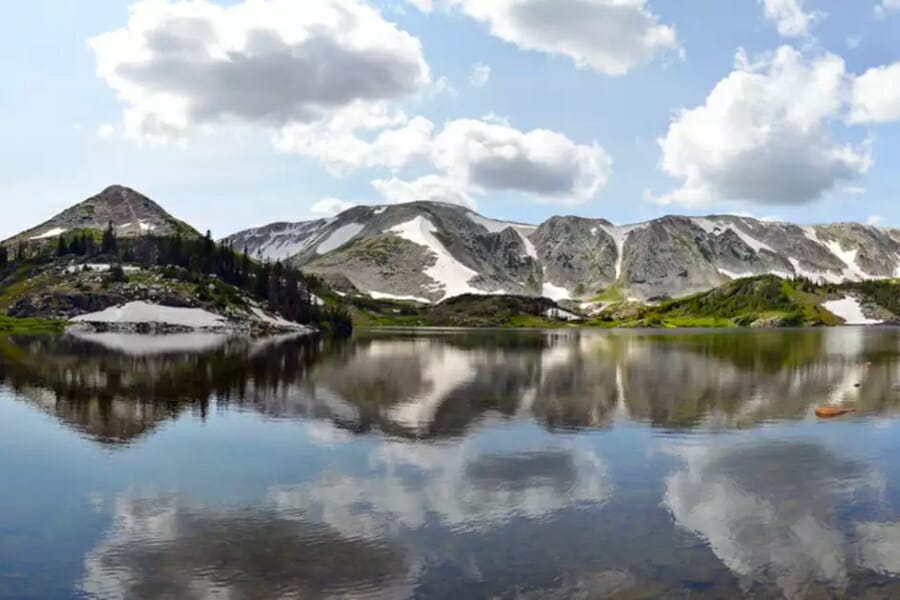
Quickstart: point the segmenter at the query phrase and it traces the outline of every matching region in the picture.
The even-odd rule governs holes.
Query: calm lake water
[[[147,340],[125,336],[0,339],[0,598],[569,598],[900,597],[900,330],[849,329],[749,332],[364,332],[344,344],[285,338],[251,342],[204,335]],[[817,421],[813,407],[845,403],[858,409],[849,418]]]

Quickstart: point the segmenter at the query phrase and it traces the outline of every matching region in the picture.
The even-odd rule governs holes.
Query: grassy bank
[[[0,335],[29,334],[58,334],[64,332],[67,323],[63,321],[58,321],[28,318],[22,319],[0,316]]]

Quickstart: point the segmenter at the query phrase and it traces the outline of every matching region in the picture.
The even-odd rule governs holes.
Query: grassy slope
[[[811,292],[803,291],[795,283],[772,276],[765,276],[733,281],[717,289],[653,306],[643,307],[624,320],[596,318],[575,324],[539,316],[555,304],[547,300],[506,296],[462,296],[434,306],[423,306],[412,303],[379,301],[363,298],[354,298],[354,319],[358,326],[394,326],[545,327],[589,326],[601,328],[623,327],[702,328],[748,327],[752,325],[787,326],[825,326],[840,325],[840,320],[820,306],[826,297],[818,290]]]
[[[777,326],[840,325],[840,320],[820,306],[825,299],[818,295],[801,291],[790,282],[770,275],[733,281],[713,290],[684,298],[668,301],[656,307],[649,307],[643,316],[630,326],[697,327],[746,327],[758,323],[769,322]]]
[[[65,330],[66,323],[61,321],[54,321],[38,319],[17,319],[4,316],[0,316],[0,336],[4,335],[19,334],[44,334],[51,333],[56,334],[61,333]]]

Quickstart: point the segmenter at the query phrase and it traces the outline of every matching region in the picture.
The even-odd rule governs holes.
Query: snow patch
[[[411,301],[426,304],[431,304],[431,301],[420,297],[396,295],[373,291],[369,291],[368,293],[373,299],[380,300],[407,301]]]
[[[545,310],[544,316],[548,318],[569,321],[576,321],[581,320],[581,317],[563,309],[556,307]]]
[[[823,307],[830,312],[844,320],[847,325],[871,325],[880,324],[881,321],[869,319],[864,314],[861,306],[858,300],[850,296],[846,296],[841,300],[831,301],[823,303]]]
[[[555,285],[549,282],[543,283],[542,296],[555,301],[567,300],[571,299],[570,292],[566,289]]]
[[[623,271],[624,255],[625,246],[630,235],[632,232],[648,227],[647,223],[636,224],[623,226],[602,226],[603,230],[613,238],[615,244],[617,255],[616,263],[615,267],[616,271],[616,280],[620,279]]]
[[[739,273],[726,270],[727,269],[717,268],[718,272],[727,277],[733,280],[746,278],[755,276],[756,274],[752,272]]]
[[[468,212],[467,216],[469,220],[483,227],[491,233],[499,233],[508,228],[512,228],[519,236],[525,247],[527,256],[537,260],[538,257],[536,248],[528,236],[536,228],[516,223],[499,221],[487,218],[472,212]]]
[[[226,326],[227,322],[225,318],[201,309],[162,306],[139,301],[129,303],[122,306],[109,308],[103,311],[75,317],[72,321],[83,323],[145,324],[154,323],[197,329],[217,329]]]
[[[825,244],[829,251],[845,264],[844,279],[859,280],[871,279],[871,276],[865,273],[859,266],[857,262],[858,249],[844,250],[839,241],[830,241]]]
[[[260,308],[254,307],[251,312],[262,322],[281,329],[300,331],[309,331],[310,329],[303,325],[294,322],[288,321],[280,317],[274,316],[267,313]]]
[[[28,238],[31,240],[39,240],[46,239],[59,236],[67,231],[65,228],[54,228],[42,234]]]
[[[467,294],[479,294],[484,293],[468,284],[470,280],[478,276],[477,272],[460,263],[444,246],[435,236],[437,229],[431,221],[422,216],[418,216],[410,221],[393,227],[388,231],[419,246],[423,246],[433,253],[437,259],[435,264],[424,271],[426,275],[435,281],[434,288],[445,293],[442,299]]]
[[[112,267],[112,265],[103,263],[91,263],[87,264],[80,264],[67,266],[64,272],[71,274],[87,269],[87,270],[95,272],[108,272]],[[126,265],[121,267],[125,273],[133,273],[141,271],[141,267]]]
[[[731,222],[720,222],[714,221],[708,218],[697,217],[691,219],[694,224],[703,229],[709,234],[720,235],[728,231],[734,232],[745,244],[751,248],[758,254],[764,250],[772,253],[777,254],[770,246],[759,240]]]
[[[373,215],[379,215],[384,213],[387,209],[387,207],[378,207],[373,210]]]
[[[317,252],[320,256],[326,254],[341,247],[359,235],[366,226],[359,223],[351,223],[338,228],[332,232],[330,236],[317,247]]]

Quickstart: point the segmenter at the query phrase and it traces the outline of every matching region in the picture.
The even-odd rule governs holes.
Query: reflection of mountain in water
[[[894,330],[832,329],[749,333],[533,332],[476,332],[420,335],[371,333],[342,344],[290,337],[259,341],[226,339],[192,340],[180,351],[156,340],[136,350],[135,340],[48,338],[0,340],[0,381],[24,398],[102,442],[127,442],[189,409],[205,416],[210,403],[247,407],[276,418],[324,419],[352,433],[378,429],[403,438],[461,437],[481,419],[531,419],[550,429],[602,428],[625,417],[667,428],[730,428],[751,426],[768,420],[805,418],[813,405],[853,402],[861,413],[894,410],[900,402],[900,364]]]

